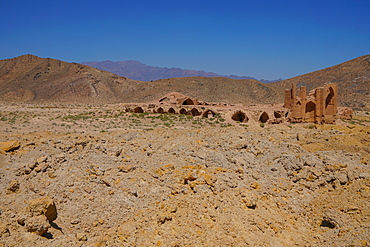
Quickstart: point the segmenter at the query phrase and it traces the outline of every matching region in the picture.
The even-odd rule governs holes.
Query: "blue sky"
[[[135,60],[153,66],[201,70],[227,75],[233,74],[251,76],[261,79],[289,78],[337,64],[370,53],[370,0],[267,0],[263,1],[233,0],[224,1],[216,0],[110,0],[103,1],[67,0],[28,0],[0,0],[0,59],[12,58],[24,54],[31,54],[58,59],[69,62],[96,61],[110,60],[114,61]]]

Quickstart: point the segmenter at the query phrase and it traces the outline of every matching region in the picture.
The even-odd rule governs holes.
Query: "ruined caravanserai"
[[[338,86],[334,82],[312,90],[307,94],[305,86],[301,86],[297,93],[296,84],[292,84],[292,88],[285,90],[284,104],[262,104],[250,106],[237,105],[221,103],[209,103],[175,92],[170,93],[155,101],[145,104],[125,104],[125,108],[126,112],[144,113],[153,113],[162,114],[166,113],[190,115],[196,117],[213,118],[217,114],[224,118],[230,123],[258,123],[277,124],[286,122],[299,123],[316,123],[321,124],[326,123],[331,124],[335,123],[336,119],[351,119],[353,112],[351,108],[343,107],[338,107]]]

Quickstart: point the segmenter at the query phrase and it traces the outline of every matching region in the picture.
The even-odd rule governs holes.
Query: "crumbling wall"
[[[333,83],[329,83],[321,87],[316,88],[309,92],[309,94],[307,95],[305,86],[301,86],[297,93],[296,85],[292,83],[292,89],[285,89],[284,100],[284,107],[290,109],[289,120],[292,122],[321,123],[334,123],[337,117],[338,97],[338,88],[337,84]]]

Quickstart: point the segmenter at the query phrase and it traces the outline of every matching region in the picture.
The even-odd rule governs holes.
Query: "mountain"
[[[179,68],[175,68],[159,67],[149,66],[134,60],[114,62],[107,60],[108,61],[96,62],[82,62],[81,64],[90,66],[99,69],[108,71],[124,77],[130,78],[135,80],[146,81],[152,81],[162,79],[174,78],[179,77],[193,77],[197,76],[206,77],[223,77],[233,79],[250,79],[257,80],[256,78],[245,76],[230,75],[228,76],[224,75],[220,75],[212,72],[207,72],[200,70],[186,70]],[[270,81],[261,79],[260,82],[268,83],[283,80],[279,79],[274,81]]]
[[[90,103],[147,102],[158,99],[169,92],[177,92],[209,102],[221,102],[234,104],[283,103],[284,88],[290,88],[292,83],[296,83],[298,87],[302,85],[307,86],[308,90],[318,87],[330,82],[339,83],[339,105],[353,107],[354,109],[370,111],[370,55],[363,56],[322,70],[316,71],[286,80],[267,84],[253,79],[246,79],[238,80],[220,77],[185,77],[165,79],[150,82],[138,81],[119,76],[112,73],[76,63],[70,63],[48,58],[42,58],[31,55],[24,55],[12,59],[0,60],[0,101],[15,102],[45,102]]]
[[[121,102],[121,90],[130,90],[130,87],[134,85],[133,80],[118,76],[112,73],[100,70],[87,66],[75,63],[70,63],[48,58],[42,58],[31,55],[25,55],[11,59],[0,60],[0,100],[4,101],[21,102],[45,102],[108,103]]]
[[[243,80],[236,80],[218,77],[193,77],[164,79],[151,82],[135,81],[112,73],[76,63],[70,63],[48,58],[42,58],[31,55],[24,55],[12,59],[0,60],[0,101],[23,102],[50,102],[95,103],[142,102],[148,102],[159,98],[168,93],[176,91],[205,101],[216,102],[254,104],[262,101],[269,102],[283,92],[272,92],[266,84],[251,79]]]

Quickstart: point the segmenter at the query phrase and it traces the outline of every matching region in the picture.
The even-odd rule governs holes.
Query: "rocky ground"
[[[103,106],[11,105],[2,104],[0,108],[0,246],[365,246],[370,246],[370,117],[368,112],[357,112],[354,120],[334,125],[291,124],[269,125],[230,125],[220,118],[202,119],[177,115],[155,115],[124,113],[118,105]]]

